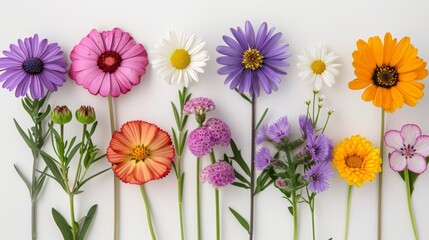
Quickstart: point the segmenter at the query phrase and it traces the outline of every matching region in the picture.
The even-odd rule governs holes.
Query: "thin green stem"
[[[142,184],[141,186],[140,184],[140,189],[142,197],[144,201],[146,212],[147,220],[151,235],[152,239],[152,240],[156,240],[155,232],[153,227],[151,214],[149,202],[146,195],[144,187],[144,184]]]
[[[119,213],[120,215],[119,209],[120,205],[119,198],[119,185],[118,181],[116,177],[113,178],[114,198],[114,240],[118,240],[119,238]],[[109,95],[108,98],[108,105],[109,113],[110,125],[112,136],[115,131],[115,121],[114,114],[113,99],[111,95]]]
[[[32,199],[31,202],[31,226],[32,236],[32,240],[36,240],[37,238],[37,231],[36,224],[37,208],[36,199]]]
[[[314,126],[317,126],[317,124],[319,117],[321,109],[321,106],[318,106],[318,108],[315,121],[314,124]]]
[[[249,240],[253,240],[254,220],[255,198],[254,200],[255,190],[255,168],[254,164],[255,150],[255,136],[256,114],[256,97],[253,96],[251,102],[251,151],[250,162],[251,160],[250,166],[251,164],[250,171],[251,171],[250,176],[250,214],[249,235]]]
[[[83,124],[82,137],[81,141],[82,145],[81,145],[79,161],[77,167],[75,178],[72,190],[73,193],[76,190],[78,182],[79,181],[82,167],[81,166],[84,153],[84,149],[86,148],[85,139],[85,135],[87,127],[87,125],[85,124]]]
[[[215,200],[216,218],[216,240],[220,240],[220,214],[219,197],[219,191],[216,187],[215,190]],[[212,150],[212,152],[210,154],[211,163],[214,164],[216,161],[214,150]]]
[[[412,206],[411,195],[410,182],[409,177],[409,173],[408,169],[405,169],[404,171],[404,175],[406,187],[407,201],[408,206],[408,210],[412,226],[415,239],[416,240],[418,240],[419,239],[417,229],[415,222],[415,219]]]
[[[317,239],[316,238],[315,231],[315,197],[313,194],[310,198],[309,196],[309,202],[311,213],[312,229],[312,234],[313,240]],[[308,188],[306,187],[307,188],[307,192],[308,192]]]
[[[327,126],[329,120],[332,113],[330,115],[329,112],[325,122],[324,126],[321,133],[325,133],[324,132]]]
[[[200,171],[200,164],[201,158],[197,157],[196,162],[196,193],[197,211],[197,239],[200,240],[201,238],[201,206],[200,201],[201,203],[200,194],[200,179],[199,175]]]
[[[347,240],[348,238],[349,222],[350,214],[350,205],[351,201],[352,185],[350,185],[348,189],[348,195],[347,200],[346,213],[345,230],[344,240]]]
[[[315,127],[315,121],[314,123],[315,117],[314,119],[315,113],[315,106],[316,92],[313,91],[313,95],[312,108],[312,114],[311,118],[313,122],[312,121],[313,127]]]
[[[73,240],[77,240],[77,236],[78,228],[76,224],[74,210],[74,197],[73,193],[68,193],[69,197],[70,211],[71,220],[72,232]]]
[[[293,190],[292,193],[292,202],[293,220],[293,240],[298,240],[298,222],[297,205],[297,199],[296,190]]]
[[[378,201],[377,208],[378,206],[377,213],[377,239],[382,239],[382,197],[383,177],[383,160],[382,162],[381,167],[381,172],[379,173],[378,180]],[[385,122],[385,112],[383,108],[381,108],[381,118],[380,139],[380,152],[382,161],[384,157],[384,142]]]

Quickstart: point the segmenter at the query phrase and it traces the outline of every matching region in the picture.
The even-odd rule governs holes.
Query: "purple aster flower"
[[[187,142],[188,147],[192,154],[198,157],[201,157],[207,154],[212,152],[212,148],[214,147],[215,143],[212,139],[212,135],[210,130],[205,127],[201,127],[194,130],[190,133],[188,137]]]
[[[263,124],[256,133],[255,139],[255,143],[258,145],[259,145],[267,140],[268,138],[267,134],[268,130],[268,126],[267,124]]]
[[[314,131],[311,119],[304,115],[300,115],[299,118],[299,124],[302,132],[304,136],[305,137],[306,137],[314,132]]]
[[[270,151],[267,147],[263,147],[256,153],[255,160],[255,168],[259,170],[263,170],[270,165],[272,158]]]
[[[208,181],[208,183],[212,184],[215,188],[219,188],[227,185],[235,181],[235,175],[233,167],[228,163],[224,161],[220,161],[222,162],[217,162],[213,164],[206,167],[201,171],[200,176],[201,181],[204,182]]]
[[[283,117],[282,117],[269,127],[267,133],[268,138],[273,141],[277,143],[278,143],[283,139],[287,137],[290,133],[290,125],[286,116],[285,116]]]
[[[231,133],[230,129],[226,123],[219,119],[215,118],[209,118],[204,126],[211,132],[212,140],[213,141],[215,145],[220,145],[226,147],[230,144],[231,137]]]
[[[3,82],[2,87],[11,91],[15,89],[15,97],[25,96],[29,92],[32,99],[40,99],[46,95],[46,90],[49,92],[55,92],[66,80],[66,68],[67,64],[60,46],[56,43],[48,44],[47,38],[39,41],[39,37],[36,33],[33,37],[18,40],[18,45],[10,44],[10,51],[5,50],[3,53],[6,57],[0,58],[0,82]]]
[[[216,107],[214,103],[211,99],[203,97],[197,97],[199,98],[194,98],[188,101],[184,106],[183,113],[187,115],[192,114],[202,115],[215,109]]]
[[[310,191],[318,193],[322,192],[328,189],[329,187],[328,181],[333,177],[333,173],[332,168],[331,168],[329,163],[325,162],[321,162],[323,163],[316,163],[310,170],[306,172],[305,177],[309,183],[308,187]]]
[[[224,84],[230,84],[230,89],[237,89],[239,93],[247,92],[252,96],[259,96],[261,86],[267,94],[277,90],[277,85],[281,80],[279,76],[287,73],[280,68],[290,66],[285,60],[292,55],[287,50],[288,44],[282,43],[278,43],[282,35],[280,32],[274,33],[274,28],[268,29],[267,23],[263,23],[255,34],[255,30],[250,22],[246,21],[244,30],[240,27],[230,29],[235,39],[228,36],[222,36],[227,46],[219,46],[215,49],[223,56],[217,58],[217,62],[223,66],[218,70],[218,74],[227,76]]]
[[[333,148],[331,140],[329,139],[324,135],[323,134],[317,135],[313,133],[308,136],[307,135],[306,148],[311,156],[312,160],[316,162],[329,161],[332,159],[332,150]]]

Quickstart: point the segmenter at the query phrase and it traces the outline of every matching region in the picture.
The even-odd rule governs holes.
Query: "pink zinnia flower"
[[[74,47],[70,55],[72,62],[69,72],[70,77],[75,80],[77,84],[89,90],[90,93],[95,95],[99,94],[105,97],[110,95],[117,98],[121,93],[124,94],[131,90],[132,87],[140,83],[141,76],[145,74],[148,62],[147,53],[142,44],[136,44],[130,34],[118,28],[109,31],[97,32],[94,28],[87,36],[83,38],[79,44]]]
[[[427,170],[427,166],[426,157],[429,156],[429,135],[422,135],[422,131],[417,125],[413,124],[405,124],[401,129],[401,131],[393,130],[386,132],[384,138],[386,145],[390,147],[395,149],[390,155],[389,160],[389,164],[392,169],[397,172],[402,171],[406,168],[411,171],[418,174],[422,173]]]

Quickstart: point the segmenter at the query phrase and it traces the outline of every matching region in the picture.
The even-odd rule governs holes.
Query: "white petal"
[[[417,125],[413,124],[407,124],[402,127],[401,132],[400,134],[404,141],[405,146],[406,145],[411,144],[409,145],[414,146],[416,142],[417,137],[421,136],[422,134],[421,130]]]
[[[384,141],[386,145],[397,150],[401,150],[399,149],[403,147],[403,140],[399,131],[395,130],[391,130],[387,132],[386,132],[384,136]]]
[[[418,174],[423,173],[425,170],[426,172],[427,164],[427,163],[425,159],[426,158],[419,154],[413,154],[415,155],[411,158],[408,158],[407,161],[407,168],[411,171]]]
[[[394,151],[390,156],[389,160],[389,164],[392,170],[397,171],[395,172],[403,171],[405,168],[407,164],[407,162],[404,156],[400,155],[402,154],[397,151]]]
[[[322,77],[319,75],[317,75],[315,81],[315,90],[319,91],[322,87]]]
[[[331,52],[327,54],[323,60],[328,64],[329,64],[338,59],[340,57],[336,55],[332,52]]]
[[[327,66],[326,71],[328,71],[334,75],[336,76],[339,75],[339,72],[335,67]]]
[[[429,156],[429,136],[425,135],[421,135],[423,136],[418,137],[415,145],[414,146],[415,150],[416,148],[416,153],[420,154],[425,157]]]
[[[324,71],[324,73],[322,75],[323,82],[329,87],[332,87],[335,83],[335,77],[330,73],[326,71]]]
[[[191,47],[193,46],[194,42],[195,35],[194,34],[190,34],[192,35],[188,38],[187,38],[184,46],[184,50],[188,51],[189,52]]]

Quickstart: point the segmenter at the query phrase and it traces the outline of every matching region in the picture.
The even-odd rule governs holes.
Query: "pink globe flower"
[[[220,145],[224,147],[225,147],[229,146],[231,138],[231,132],[229,127],[226,123],[219,119],[215,118],[209,118],[204,126],[204,127],[208,128],[212,136],[213,142],[214,140],[215,145]]]
[[[192,131],[189,135],[187,140],[187,144],[189,149],[194,156],[198,157],[202,157],[207,154],[212,152],[213,146],[214,148],[215,143],[212,138],[212,135],[209,129],[205,127],[201,127]]]
[[[147,53],[142,44],[136,44],[130,34],[118,28],[108,31],[98,32],[94,29],[75,46],[70,55],[72,62],[69,72],[70,77],[78,84],[87,89],[91,94],[98,95],[105,97],[110,95],[117,98],[121,93],[124,94],[131,90],[132,87],[140,83],[141,76],[145,74],[148,63]]]
[[[384,138],[386,145],[394,149],[395,149],[390,155],[389,160],[389,164],[391,168],[395,171],[399,172],[405,170],[406,168],[411,171],[418,174],[423,173],[427,168],[427,164],[426,159],[429,155],[429,135],[422,135],[422,131],[417,125],[413,124],[405,124],[401,129],[401,131],[393,130],[386,132]]]
[[[233,182],[234,182],[235,178],[234,168],[228,163],[224,161],[220,161],[222,162],[217,162],[204,168],[201,172],[200,174],[200,178],[202,182],[206,182],[206,181],[215,187],[215,188],[219,188],[227,185]]]

